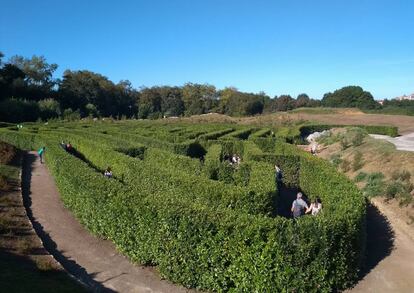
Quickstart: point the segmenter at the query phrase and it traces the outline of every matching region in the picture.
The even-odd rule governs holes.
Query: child
[[[43,155],[46,148],[44,145],[43,147],[41,147],[38,151],[38,156],[39,154],[41,164],[43,164]]]

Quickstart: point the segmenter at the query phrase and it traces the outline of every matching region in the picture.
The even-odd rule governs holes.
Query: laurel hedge
[[[65,152],[58,144],[61,135],[39,129],[38,135],[0,129],[0,139],[25,148],[31,148],[46,144],[46,162],[55,179],[64,203],[89,230],[113,241],[118,249],[133,261],[157,266],[162,276],[186,286],[214,291],[253,292],[330,292],[343,289],[353,284],[360,269],[365,247],[365,200],[354,184],[322,160],[309,156],[281,143],[276,143],[274,153],[266,153],[252,141],[242,141],[244,162],[249,170],[249,180],[247,186],[242,187],[208,179],[191,172],[201,167],[189,158],[136,141],[146,146],[143,159],[134,158],[117,151],[112,143],[108,145],[99,140],[93,141],[79,134],[70,136],[75,147],[96,166],[105,167],[109,163],[113,168],[114,173],[123,173],[125,181],[108,180],[85,162]],[[317,196],[322,198],[324,208],[320,215],[302,217],[296,221],[271,216],[272,202],[277,194],[274,177],[273,161],[279,157],[295,167],[297,172],[296,183],[310,198]],[[216,160],[219,147],[215,147],[205,155],[206,160]],[[128,137],[124,143],[134,145]],[[217,145],[223,146],[218,140]]]

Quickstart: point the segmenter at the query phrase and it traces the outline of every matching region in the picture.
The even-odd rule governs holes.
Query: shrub
[[[367,179],[368,174],[364,172],[360,172],[355,176],[354,181],[357,182],[361,182]]]
[[[65,109],[63,113],[63,117],[65,120],[72,121],[80,120],[81,117],[80,112],[79,110],[74,111],[70,108],[66,109]]]
[[[311,291],[330,292],[344,289],[356,280],[365,249],[365,201],[356,187],[344,176],[337,173],[329,163],[302,153],[292,146],[279,145],[276,153],[262,153],[247,141],[242,146],[251,159],[233,172],[241,171],[243,165],[250,166],[249,183],[245,188],[233,185],[229,188],[221,182],[212,181],[191,172],[200,161],[146,145],[144,160],[138,160],[113,150],[123,145],[133,147],[134,142],[111,134],[87,136],[94,131],[89,129],[83,136],[80,132],[64,133],[88,159],[97,166],[112,165],[114,174],[125,174],[125,183],[107,179],[84,162],[65,152],[57,143],[62,133],[39,130],[38,135],[0,129],[0,137],[29,147],[47,144],[46,162],[55,179],[64,203],[89,230],[114,242],[119,250],[135,262],[156,265],[162,276],[186,286],[215,291],[254,292],[306,292]],[[273,168],[274,158],[286,164],[285,169],[295,170],[296,184],[310,197],[320,196],[324,204],[323,212],[316,217],[304,217],[294,222],[280,217],[272,218],[268,216],[271,212],[269,203],[277,197]]]
[[[353,136],[351,142],[354,147],[356,147],[362,145],[364,139],[366,135],[363,131],[359,130],[357,130]]]
[[[382,173],[378,172],[376,173],[372,173],[368,175],[367,182],[364,188],[363,189],[364,194],[368,197],[372,197],[384,195],[385,189],[386,188],[384,180],[384,176]]]
[[[346,137],[342,137],[340,140],[341,149],[343,150],[347,149],[350,145],[347,138]]]
[[[330,161],[336,168],[339,167],[343,160],[341,158],[339,154],[335,154],[331,156]]]
[[[362,168],[364,165],[365,164],[362,153],[358,151],[356,153],[355,151],[354,159],[352,165],[353,172],[354,171],[356,171]]]

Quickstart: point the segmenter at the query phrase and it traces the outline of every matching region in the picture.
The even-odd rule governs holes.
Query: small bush
[[[354,161],[353,159],[352,167],[353,171],[356,171],[362,168],[365,163],[363,159],[363,156],[361,152],[357,151],[354,156]]]
[[[360,172],[355,176],[354,181],[357,182],[361,182],[367,179],[368,174],[364,172]]]
[[[382,173],[378,172],[377,173],[373,173],[369,175],[368,174],[367,182],[364,188],[363,189],[364,194],[368,197],[373,197],[382,195],[386,192],[385,191],[386,186],[384,180],[384,176]]]
[[[330,161],[336,168],[341,164],[343,160],[341,158],[339,154],[335,154],[331,156]]]
[[[351,141],[351,142],[354,147],[362,145],[365,135],[362,131],[357,131]]]
[[[342,137],[340,140],[340,145],[342,150],[346,150],[350,145],[346,137]]]
[[[405,189],[403,184],[399,181],[395,181],[390,183],[386,186],[385,195],[388,200],[395,198],[399,193],[404,192]]]

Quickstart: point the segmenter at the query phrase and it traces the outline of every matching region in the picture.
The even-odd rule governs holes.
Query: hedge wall
[[[92,142],[86,138],[75,136],[76,146],[88,159],[98,166],[114,165],[114,172],[125,173],[125,184],[114,180],[108,180],[84,162],[65,152],[57,143],[59,135],[47,133],[35,135],[0,130],[0,139],[28,148],[44,144],[48,147],[45,160],[56,181],[64,203],[86,227],[95,233],[113,241],[119,250],[133,260],[141,263],[157,265],[161,275],[186,286],[215,291],[252,292],[330,292],[346,288],[356,280],[365,246],[365,201],[356,187],[346,178],[338,173],[326,162],[302,154],[296,155],[300,187],[311,197],[320,196],[324,204],[323,212],[316,217],[307,216],[294,221],[278,217],[272,218],[263,213],[263,207],[269,207],[266,201],[274,199],[267,193],[275,192],[273,167],[271,163],[250,161],[245,163],[250,166],[249,184],[244,188],[212,181],[197,175],[192,176],[185,170],[179,172],[180,168],[187,168],[186,164],[179,168],[174,166],[180,157],[168,159],[145,155],[143,160],[131,158],[98,141]],[[250,141],[246,141],[244,147],[245,156],[266,155]],[[281,147],[285,153],[294,151],[288,147]]]

